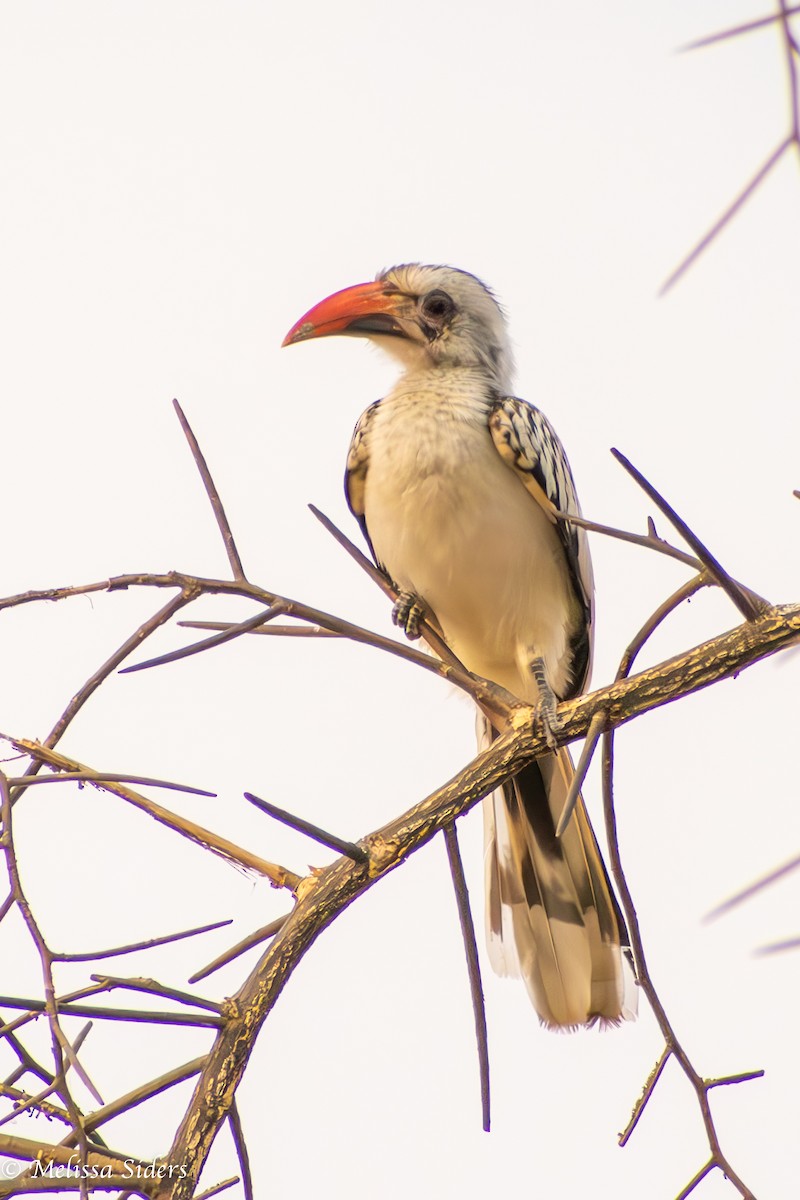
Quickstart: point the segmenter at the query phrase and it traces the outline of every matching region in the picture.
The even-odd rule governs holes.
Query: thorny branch
[[[247,1149],[234,1095],[259,1031],[294,968],[318,936],[351,902],[441,831],[445,836],[458,883],[453,822],[547,747],[534,709],[463,669],[431,623],[423,626],[425,637],[437,658],[246,581],[219,495],[204,461],[203,477],[228,552],[234,579],[216,580],[177,573],[125,575],[93,584],[26,593],[0,601],[0,610],[22,604],[134,587],[176,590],[176,595],[138,628],[77,692],[43,743],[9,738],[32,762],[5,790],[3,847],[9,867],[10,892],[0,906],[0,919],[25,902],[15,865],[11,809],[35,783],[79,779],[131,803],[162,824],[203,847],[266,875],[275,886],[289,888],[297,899],[292,911],[247,936],[192,976],[194,983],[263,941],[270,943],[235,995],[222,1005],[151,979],[92,975],[93,983],[70,994],[57,995],[52,975],[53,963],[88,961],[130,952],[145,953],[156,945],[207,932],[209,926],[101,951],[58,953],[49,948],[34,921],[28,927],[42,959],[46,999],[0,998],[0,1005],[23,1011],[0,1030],[20,1063],[0,1088],[18,1111],[48,1112],[71,1130],[60,1146],[0,1134],[0,1154],[61,1162],[76,1144],[82,1160],[118,1170],[125,1156],[108,1151],[96,1130],[106,1122],[185,1080],[197,1077],[196,1088],[165,1161],[185,1167],[186,1177],[137,1184],[136,1193],[162,1200],[193,1196],[211,1145],[223,1122],[230,1123],[246,1197],[253,1195]],[[348,638],[396,655],[451,682],[473,697],[501,732],[494,744],[449,782],[389,825],[350,843],[268,804],[270,814],[345,852],[334,863],[305,877],[261,859],[132,790],[129,784],[161,786],[164,782],[117,772],[100,773],[54,749],[71,721],[100,685],[146,638],[198,598],[209,594],[239,596],[259,604],[259,613],[241,623],[186,622],[220,631],[187,651],[211,650],[234,636],[266,632],[264,621],[280,613],[301,624],[288,629]],[[765,657],[795,643],[800,636],[800,605],[773,607],[729,576],[659,494],[627,463],[643,487],[692,545],[692,556],[659,539],[651,523],[646,536],[581,523],[680,559],[699,572],[658,608],[626,650],[616,682],[559,708],[561,744],[588,737],[587,766],[592,743],[602,736],[612,861],[630,924],[641,982],[665,1035],[666,1048],[622,1139],[627,1141],[668,1059],[674,1057],[695,1087],[712,1157],[683,1191],[685,1196],[713,1169],[722,1169],[744,1198],[752,1195],[720,1149],[707,1098],[713,1087],[757,1077],[758,1071],[703,1080],[679,1043],[649,976],[635,913],[619,862],[613,811],[613,729],[647,711],[737,673]],[[209,1052],[84,1115],[78,1108],[65,1082],[71,1067],[92,1088],[78,1061],[78,1038],[71,1044],[60,1029],[60,1016],[90,1015],[98,1018],[207,1027],[215,1036]],[[635,658],[656,627],[699,587],[722,585],[746,617],[744,624],[662,664],[628,677]],[[480,1052],[484,1122],[488,1127],[488,1059],[477,956],[462,879],[459,906],[469,957]],[[121,989],[153,994],[190,1010],[161,1012],[83,1004],[86,997]],[[39,1066],[17,1034],[44,1012],[53,1028],[54,1072]],[[388,596],[397,596],[394,586],[316,509],[317,517]],[[27,1171],[17,1181],[0,1182],[0,1196],[43,1190]],[[140,666],[167,665],[187,650],[167,654]],[[88,1189],[85,1180],[63,1179],[63,1190]],[[35,1092],[18,1085],[27,1073],[39,1082]],[[196,460],[201,455],[195,439],[189,437]],[[232,1186],[229,1179],[204,1194]],[[57,774],[39,775],[44,764]]]
[[[717,45],[733,38],[778,25],[789,90],[789,131],[773,150],[719,217],[667,278],[659,291],[661,295],[666,294],[720,235],[793,146],[800,155],[800,90],[798,86],[798,65],[800,61],[800,46],[792,27],[792,20],[800,11],[800,6],[787,4],[787,0],[778,0],[779,12],[771,16],[737,25],[722,32],[699,39],[684,47],[686,51]]]
[[[235,1093],[255,1037],[299,959],[320,935],[352,901],[432,838],[547,747],[546,735],[538,727],[535,710],[520,704],[506,732],[452,780],[395,821],[359,841],[369,852],[369,867],[342,858],[314,876],[257,967],[234,998],[235,1017],[218,1036],[199,1079],[195,1095],[169,1154],[172,1161],[191,1162],[195,1172],[204,1160],[223,1117],[217,1097]],[[604,711],[610,729],[654,708],[736,674],[763,657],[793,643],[800,635],[800,604],[771,609],[760,617],[667,662],[558,707],[563,726],[557,740],[563,745],[586,735],[595,713]],[[183,1180],[172,1193],[161,1192],[180,1200],[191,1195],[191,1183]]]

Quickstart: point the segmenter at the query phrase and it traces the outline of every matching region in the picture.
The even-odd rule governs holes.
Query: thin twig
[[[182,594],[142,626],[125,644],[124,653],[119,652],[101,668],[75,697],[50,736],[54,745],[78,709],[98,685],[156,626],[156,617],[161,625],[181,606],[202,595],[211,594],[236,595],[261,601],[269,605],[280,602],[288,615],[327,629],[338,635],[385,651],[421,667],[454,684],[473,698],[497,728],[501,729],[516,707],[515,698],[503,688],[467,671],[449,651],[445,662],[325,612],[267,591],[248,582],[212,579],[171,572],[166,574],[131,574],[112,577],[93,590],[121,590],[133,587],[180,588]],[[51,598],[48,594],[38,593],[25,596],[29,601]]]
[[[790,135],[784,139],[769,156],[723,213],[666,279],[659,291],[660,296],[664,297],[713,242],[731,221],[757,189],[792,144],[793,139]]]
[[[240,1178],[236,1176],[229,1178],[202,1192],[195,1195],[194,1200],[208,1200],[240,1182]]]
[[[679,605],[692,596],[703,587],[708,585],[708,581],[703,570],[701,574],[687,581],[662,603],[648,619],[630,642],[623,655],[615,678],[620,679],[627,677],[636,658],[643,647],[658,627]]]
[[[768,604],[765,600],[760,607],[753,598],[738,585],[661,494],[619,450],[612,448],[611,453],[665,515],[698,557],[708,573],[725,592],[746,620],[754,621]]]
[[[249,792],[244,792],[244,798],[263,812],[291,828],[302,833],[339,854],[345,855],[357,863],[368,863],[368,855],[364,849],[351,841],[344,840],[314,824],[287,811]]]
[[[305,638],[343,638],[343,634],[317,626],[272,624],[253,629],[249,631],[251,635]],[[178,627],[208,630],[223,630],[231,628],[231,622],[188,620],[176,622]]]
[[[331,519],[313,504],[308,504],[309,510],[327,531],[373,581],[389,599],[395,601],[398,597],[398,593],[389,577],[368,558],[334,523]]]
[[[41,1009],[22,1011],[19,1017],[0,1026],[0,1037],[8,1039],[18,1029],[34,1020],[40,1015]],[[59,1012],[63,1004],[93,996],[107,990],[103,985],[93,984],[86,987],[81,988],[58,998]],[[34,1074],[47,1083],[53,1082],[54,1077],[48,1073],[43,1075],[34,1070]],[[11,1002],[10,1006],[24,1008],[24,1004]]]
[[[224,952],[189,978],[188,983],[193,984],[199,982],[251,949],[278,933],[285,923],[290,914],[285,914],[250,934],[234,946]]]
[[[11,1031],[0,1030],[0,1034],[16,1055],[24,1072],[29,1072],[44,1083],[53,1083],[54,1075],[42,1067],[33,1057],[17,1036]]]
[[[599,739],[605,727],[606,715],[602,710],[595,714],[590,725],[580,756],[574,770],[573,776],[556,830],[556,837],[561,838],[566,830],[572,817],[579,798],[581,789],[593,757]]]
[[[201,449],[192,429],[177,399],[173,399],[173,406],[190,447],[196,465],[200,474],[220,531],[234,578],[238,580],[245,580],[246,576],[222,502]]]
[[[0,1094],[15,1101],[14,1107],[7,1115],[0,1120],[1,1127],[15,1120],[20,1113],[33,1108],[48,1119],[58,1120],[72,1128],[72,1122],[66,1110],[57,1105],[47,1102],[47,1095],[55,1090],[54,1083],[34,1097],[19,1089],[5,1084],[0,1084]]]
[[[117,783],[134,784],[138,786],[150,786],[210,798],[217,798],[217,793],[207,790],[145,776],[99,771],[78,771],[76,772],[62,772],[50,776],[31,775],[9,778],[8,782],[11,787],[27,788],[33,786],[63,782],[101,783]]]
[[[791,139],[800,153],[800,90],[798,86],[797,67],[796,58],[799,53],[797,43],[792,33],[790,22],[790,16],[794,10],[789,8],[785,0],[779,0],[781,12],[780,17],[790,97],[791,119],[790,117]]]
[[[611,873],[616,883],[629,934],[636,967],[638,983],[648,1000],[664,1037],[665,1045],[680,1066],[695,1092],[711,1154],[710,1165],[693,1179],[680,1195],[687,1196],[711,1168],[719,1167],[745,1200],[756,1200],[752,1192],[733,1169],[722,1150],[709,1104],[709,1085],[697,1071],[676,1035],[652,980],[646,961],[638,917],[622,866],[618,841],[613,782],[614,770],[614,729],[603,734],[603,800]],[[639,1116],[653,1092],[651,1087],[643,1097],[639,1107]]]
[[[53,1083],[35,1095],[21,1096],[10,1112],[0,1119],[0,1128],[16,1120],[20,1115],[33,1110],[47,1117],[61,1120],[72,1129],[72,1121],[66,1110],[47,1102],[50,1096],[57,1091],[57,1084]],[[4,1088],[4,1092],[8,1090]]]
[[[247,1147],[237,1103],[235,1098],[232,1102],[228,1118],[235,1149],[239,1163],[245,1200],[254,1200],[254,1191]]]
[[[103,974],[93,974],[91,978],[93,982],[103,983],[110,990],[119,988],[158,996],[162,998],[174,1000],[178,1003],[203,1009],[219,1015],[223,1014],[223,1007],[220,1003],[179,990],[160,983],[153,979],[121,977]]]
[[[618,1136],[618,1145],[623,1148],[627,1143],[636,1127],[662,1073],[673,1052],[666,1044],[653,1069],[647,1079],[642,1093],[635,1103],[631,1116],[625,1128]]]
[[[184,659],[225,643],[254,630],[258,627],[267,623],[275,616],[283,615],[285,610],[281,602],[276,602],[263,611],[241,622],[229,625],[222,631],[200,641],[165,654],[125,668],[120,671],[121,675],[130,674]]]
[[[87,1132],[94,1132],[98,1126],[130,1110],[149,1099],[190,1078],[199,1072],[205,1060],[205,1056],[200,1056],[138,1087],[86,1116],[84,1123]]]
[[[686,1200],[691,1193],[708,1174],[718,1166],[713,1159],[705,1164],[681,1191],[676,1198],[676,1200]]]
[[[96,951],[75,953],[71,952],[52,952],[53,960],[73,963],[82,962],[87,962],[121,956],[126,954],[153,948],[204,934],[233,924],[231,918],[210,924],[117,947]]]
[[[66,1076],[68,1064],[73,1066],[77,1075],[93,1097],[102,1105],[102,1098],[79,1061],[60,1023],[53,972],[53,964],[49,949],[33,913],[21,883],[15,851],[12,821],[12,799],[6,776],[0,771],[0,804],[2,816],[2,847],[5,857],[10,889],[40,959],[45,996],[41,1011],[46,1012],[51,1036],[51,1046],[54,1064],[54,1086],[78,1135],[81,1163],[85,1162],[87,1154],[87,1142],[80,1111],[72,1095]],[[26,1004],[25,1009],[33,1007]]]
[[[709,921],[715,919],[729,911],[795,870],[800,866],[800,854],[768,873],[716,906],[705,915],[704,920]]]
[[[226,860],[255,871],[269,879],[273,886],[293,890],[299,885],[302,877],[277,864],[267,861],[194,822],[180,816],[123,785],[98,783],[97,785],[147,813],[157,821],[204,848],[209,849]],[[27,740],[8,738],[11,744],[56,768],[71,771],[92,771],[89,767],[44,746]]]
[[[729,1075],[705,1081],[705,1085],[708,1090],[718,1087],[732,1085],[764,1078],[765,1072],[762,1068],[757,1070]]]
[[[100,1019],[172,1025],[193,1026],[208,1028],[218,1028],[225,1023],[222,1017],[215,1015],[189,1014],[115,1008],[58,1002],[58,1014],[66,1016],[83,1016]],[[35,999],[1,996],[0,1006],[24,1010],[30,1013],[47,1013],[47,1002]],[[103,1104],[102,1098],[88,1085],[98,1103]]]
[[[756,955],[763,956],[789,951],[797,950],[800,946],[800,935],[792,938],[768,944],[757,948],[754,952]]]
[[[800,5],[789,8],[783,8],[782,12],[741,24],[686,44],[678,49],[679,53],[689,52],[697,49],[704,48],[719,42],[730,39],[785,20],[786,17],[800,12]]]
[[[698,570],[703,566],[698,559],[674,546],[657,536],[652,525],[647,535],[635,533],[593,521],[577,515],[554,510],[553,514],[558,520],[577,526],[591,532],[596,532],[616,540],[620,540],[649,549]]]
[[[50,1095],[58,1091],[58,1083],[56,1079],[48,1087],[35,1096],[30,1096],[24,1102],[17,1104],[9,1114],[0,1120],[0,1126],[4,1125],[17,1118],[21,1113],[33,1109],[46,1115],[54,1115],[58,1118],[73,1126],[69,1113],[54,1106],[45,1104]],[[93,1026],[93,1022],[88,1021],[71,1042],[71,1060],[66,1069],[75,1061],[77,1055]]]
[[[455,822],[444,828],[444,836],[456,900],[466,959],[474,1017],[479,1066],[480,1088],[482,1115],[482,1127],[488,1134],[491,1126],[490,1083],[487,1027],[485,1006],[475,933],[469,901],[469,896],[460,853]]]

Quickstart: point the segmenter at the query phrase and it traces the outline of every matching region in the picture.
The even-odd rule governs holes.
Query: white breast
[[[487,426],[489,401],[478,380],[452,371],[443,376],[407,377],[380,405],[370,430],[369,457],[364,504],[366,523],[377,555],[398,585],[418,596],[435,614],[456,654],[469,669],[496,681],[527,700],[536,697],[528,666],[532,657],[542,656],[552,688],[563,695],[569,683],[569,638],[579,615],[563,550],[552,523],[497,452]]]

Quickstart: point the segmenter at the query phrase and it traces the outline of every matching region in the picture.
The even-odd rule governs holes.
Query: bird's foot
[[[537,686],[539,698],[536,708],[537,718],[540,723],[549,747],[553,750],[558,748],[557,734],[563,730],[564,723],[558,714],[558,699],[548,682],[545,670],[544,661],[541,657],[536,657],[531,660],[530,669]]]
[[[393,607],[392,614],[393,623],[404,631],[409,640],[416,640],[420,637],[419,622],[425,616],[425,611],[418,597],[408,592],[400,591]]]

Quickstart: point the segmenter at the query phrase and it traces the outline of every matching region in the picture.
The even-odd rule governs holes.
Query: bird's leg
[[[537,685],[539,700],[537,706],[537,716],[541,723],[549,747],[554,750],[558,747],[556,735],[563,727],[563,722],[557,713],[558,699],[550,685],[546,675],[543,657],[537,656],[530,661],[530,671]]]
[[[393,607],[392,614],[392,619],[395,625],[402,629],[410,640],[417,640],[420,636],[419,623],[425,614],[425,610],[418,597],[412,593],[404,591],[400,591]]]

